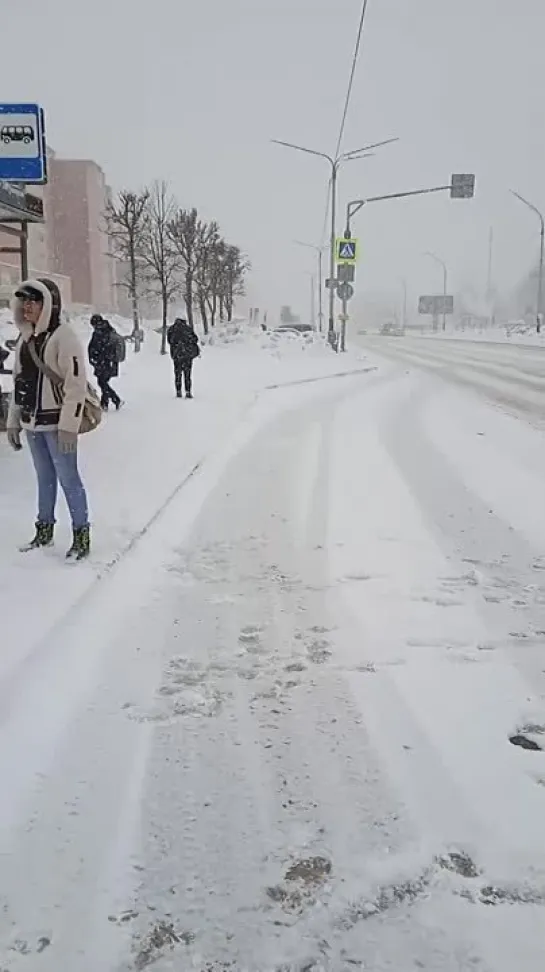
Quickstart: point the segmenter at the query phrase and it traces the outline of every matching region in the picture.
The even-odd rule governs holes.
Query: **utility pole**
[[[446,332],[446,303],[447,287],[448,273],[446,264],[442,259],[432,252],[427,252],[425,255],[429,257],[439,264],[440,264],[443,270],[443,289],[444,305],[442,317],[442,330]]]
[[[315,329],[316,322],[315,307],[315,278],[314,274],[310,274],[310,320],[311,326]]]
[[[323,283],[322,260],[323,249],[319,246],[318,251],[318,327],[320,334],[323,329]]]
[[[323,253],[326,248],[298,240],[294,240],[295,244],[315,251],[317,255],[318,292],[318,329],[321,334],[323,328]]]
[[[486,286],[486,292],[485,297],[488,315],[488,321],[490,327],[493,323],[494,316],[493,309],[492,275],[493,259],[493,253],[494,233],[493,228],[491,225],[489,229],[488,250],[487,281]]]
[[[493,253],[493,245],[494,237],[493,228],[492,225],[489,229],[488,254],[487,279],[486,293],[487,299],[490,299],[492,288],[492,275]]]
[[[540,221],[540,251],[538,277],[537,297],[536,318],[536,325],[537,333],[541,332],[543,309],[543,279],[545,248],[545,220],[541,211],[535,206],[515,191],[510,190],[510,192],[537,215]]]

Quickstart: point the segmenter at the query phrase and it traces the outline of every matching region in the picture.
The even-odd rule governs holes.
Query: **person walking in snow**
[[[190,324],[185,319],[177,318],[168,330],[167,337],[174,368],[176,396],[182,398],[182,375],[184,380],[185,393],[186,399],[192,399],[192,368],[194,359],[200,356],[199,341]]]
[[[110,323],[99,314],[93,314],[90,321],[93,332],[88,348],[88,357],[101,391],[101,404],[103,409],[107,410],[111,400],[117,411],[122,406],[122,400],[110,383],[113,377],[117,377],[119,373],[117,343],[119,337]]]
[[[20,334],[15,350],[14,383],[7,419],[7,438],[15,451],[22,449],[21,432],[24,428],[36,475],[38,490],[38,511],[35,536],[22,551],[50,546],[53,541],[56,502],[59,482],[64,493],[72,521],[73,542],[67,554],[68,558],[81,560],[90,553],[90,535],[87,496],[78,468],[78,439],[87,391],[84,351],[78,337],[61,317],[61,299],[59,290],[54,282],[42,278],[23,282],[16,291],[12,307],[15,322]],[[48,371],[56,374],[62,382],[62,388],[48,376]]]

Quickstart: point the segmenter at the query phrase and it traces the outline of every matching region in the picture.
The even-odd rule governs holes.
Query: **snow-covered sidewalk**
[[[195,400],[175,400],[170,358],[159,356],[159,335],[150,329],[140,355],[129,349],[117,386],[127,405],[118,413],[110,412],[97,432],[81,439],[81,466],[89,495],[93,532],[93,554],[90,562],[71,570],[64,562],[64,552],[69,545],[70,533],[63,497],[59,497],[56,549],[23,556],[17,548],[32,535],[35,515],[35,483],[28,450],[14,455],[0,433],[0,616],[2,620],[2,649],[0,672],[25,657],[38,637],[42,637],[133,545],[150,526],[191,474],[233,434],[239,424],[251,417],[261,396],[274,395],[275,388],[366,368],[362,353],[336,356],[322,342],[256,334],[242,324],[219,333],[213,346],[205,346],[194,368]],[[80,324],[83,338],[87,337],[86,322]],[[32,609],[28,613],[30,590]]]

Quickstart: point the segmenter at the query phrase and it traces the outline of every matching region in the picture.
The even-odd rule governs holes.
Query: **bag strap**
[[[37,367],[49,380],[53,384],[61,388],[64,384],[63,379],[39,357],[38,353],[35,346],[34,338],[30,338],[27,345],[30,355],[34,363]]]

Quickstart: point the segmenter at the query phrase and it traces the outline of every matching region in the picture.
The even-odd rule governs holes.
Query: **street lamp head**
[[[342,159],[341,161],[354,161],[373,157],[377,154],[374,152],[363,152],[360,154],[352,154],[347,157]]]
[[[348,160],[355,156],[359,156],[363,153],[367,153],[374,149],[399,141],[399,137],[394,137],[353,150],[344,154],[339,157],[338,161],[344,160]]]

